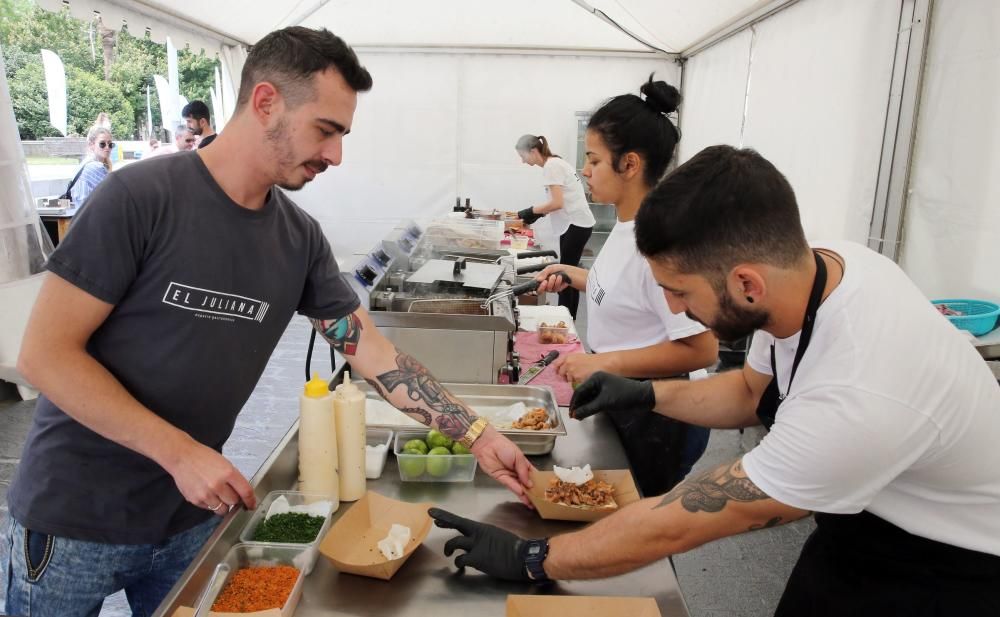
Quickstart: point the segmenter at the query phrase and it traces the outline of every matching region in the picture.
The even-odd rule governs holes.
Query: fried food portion
[[[556,324],[547,324],[544,322],[538,323],[538,334],[539,342],[543,344],[561,344],[567,342],[568,332],[568,326],[563,320]]]
[[[553,428],[552,424],[545,409],[541,407],[530,409],[517,420],[513,422],[512,428],[526,430],[543,430]]]
[[[553,503],[588,509],[614,509],[618,507],[614,499],[613,486],[606,482],[595,479],[591,479],[581,485],[561,481],[557,478],[552,478],[550,485],[545,492],[545,499]]]

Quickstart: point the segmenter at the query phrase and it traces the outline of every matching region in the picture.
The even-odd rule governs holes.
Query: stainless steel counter
[[[445,541],[456,533],[434,527],[427,539],[390,582],[339,573],[322,555],[305,583],[303,597],[295,613],[296,617],[343,615],[388,616],[466,615],[503,617],[507,594],[528,594],[654,596],[664,617],[687,617],[688,613],[669,561],[665,559],[626,575],[597,581],[559,583],[544,587],[494,580],[470,568],[461,576],[442,552]],[[579,524],[544,520],[517,502],[506,489],[478,470],[474,483],[401,483],[394,457],[390,456],[380,480],[368,480],[368,488],[388,497],[411,502],[431,502],[466,517],[494,524],[526,537],[548,536],[579,528]],[[567,421],[568,435],[559,438],[551,455],[530,458],[537,467],[548,470],[552,464],[568,465],[589,463],[599,469],[626,468],[628,460],[608,419],[597,417],[585,422]],[[156,616],[170,616],[178,606],[192,606],[216,565],[235,542],[250,514],[242,510],[229,515],[156,612]],[[297,475],[297,425],[290,430],[252,481],[259,500],[272,490],[293,488]],[[342,503],[337,515],[346,511],[352,504]]]

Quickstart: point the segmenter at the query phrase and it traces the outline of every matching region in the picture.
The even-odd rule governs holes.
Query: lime
[[[403,448],[404,452],[407,451],[414,451],[420,454],[427,454],[429,449],[427,444],[423,440],[419,439],[411,439],[405,443]]]
[[[456,441],[451,448],[451,453],[455,455],[466,455],[471,454],[471,450],[459,442]]]
[[[398,457],[398,466],[403,475],[408,478],[417,478],[424,474],[425,468],[425,459],[421,456],[404,456]]]
[[[452,462],[450,457],[451,453],[446,447],[434,447],[428,453],[428,457],[426,460],[426,469],[429,474],[436,477],[441,477],[447,475],[450,471]]]
[[[432,429],[428,433],[426,440],[426,442],[429,448],[436,448],[441,447],[446,448],[450,448],[454,442],[453,438],[448,437],[440,432]]]

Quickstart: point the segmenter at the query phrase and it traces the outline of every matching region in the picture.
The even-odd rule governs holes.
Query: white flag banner
[[[153,138],[153,121],[151,109],[150,89],[147,83],[146,93],[147,105],[147,138]]]
[[[66,79],[63,63],[57,54],[47,49],[42,49],[41,52],[46,82],[48,99],[50,122],[63,136],[67,136],[67,102]]]
[[[176,100],[173,95],[169,85],[166,79],[158,74],[153,76],[160,104],[161,120],[163,128],[170,132],[170,138],[173,138],[173,127],[178,123],[180,109],[176,109]]]
[[[210,92],[210,96],[212,108],[212,114],[216,131],[220,133],[225,124],[225,115],[223,109],[222,86],[221,78],[219,68],[216,67],[214,73],[214,84]]]

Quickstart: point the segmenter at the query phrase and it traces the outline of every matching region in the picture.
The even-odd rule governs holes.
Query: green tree
[[[60,134],[49,122],[49,114],[46,87],[43,68],[40,56],[33,61],[26,61],[9,81],[11,97],[21,139],[40,139],[46,136],[59,136]]]
[[[22,140],[57,135],[55,129],[49,125],[44,75],[39,51],[48,48],[60,55],[67,70],[69,132],[85,133],[99,112],[105,111],[112,115],[116,137],[123,138],[137,135],[137,128],[146,124],[146,87],[150,85],[152,96],[151,104],[154,126],[160,126],[159,107],[152,78],[154,74],[167,75],[166,48],[144,37],[135,37],[123,30],[117,34],[115,52],[108,80],[104,80],[104,64],[101,36],[95,21],[78,21],[65,9],[55,14],[40,8],[31,0],[0,0],[0,41]],[[178,65],[180,92],[190,100],[200,99],[208,102],[218,61],[199,51],[179,50]]]
[[[126,29],[119,32],[116,57],[111,70],[111,83],[117,85],[132,107],[135,114],[135,126],[146,126],[146,90],[148,85],[151,96],[151,110],[153,117],[153,125],[157,127],[162,126],[159,110],[158,98],[152,76],[156,74],[166,75],[167,69],[165,46],[156,43],[144,37],[133,37]]]
[[[68,71],[67,89],[68,93],[68,123],[70,132],[85,136],[99,113],[106,112],[111,116],[112,132],[117,139],[127,139],[135,136],[135,116],[132,106],[116,86],[91,73],[70,67]]]

